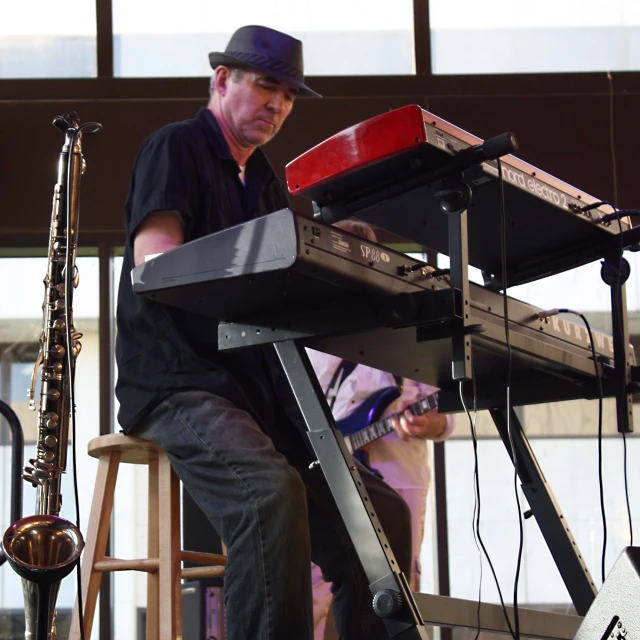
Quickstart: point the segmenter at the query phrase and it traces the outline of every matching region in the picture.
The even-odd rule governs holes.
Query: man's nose
[[[268,108],[270,108],[273,112],[278,113],[282,111],[285,101],[285,96],[283,91],[274,91],[271,95],[267,104]]]

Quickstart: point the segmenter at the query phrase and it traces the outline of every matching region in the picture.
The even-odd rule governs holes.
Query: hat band
[[[285,62],[257,54],[243,52],[225,51],[225,54],[230,55],[252,66],[269,69],[278,74],[289,77],[298,82],[303,82],[304,78],[303,74],[299,68]]]

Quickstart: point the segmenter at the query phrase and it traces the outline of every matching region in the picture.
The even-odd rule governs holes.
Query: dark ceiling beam
[[[467,75],[443,76],[424,74],[409,76],[319,76],[308,78],[314,88],[324,96],[324,102],[336,98],[359,98],[407,95],[428,95],[434,98],[515,97],[538,96],[584,96],[609,95],[610,88],[606,73]],[[208,99],[208,78],[124,78],[100,77],[79,79],[16,79],[0,80],[0,102],[31,101],[46,101],[119,100],[181,100]],[[613,72],[613,95],[640,95],[640,72]]]

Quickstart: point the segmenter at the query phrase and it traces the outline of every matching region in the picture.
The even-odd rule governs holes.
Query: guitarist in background
[[[383,476],[384,481],[399,493],[409,505],[412,517],[412,574],[409,578],[412,591],[420,591],[420,550],[424,533],[426,498],[430,480],[429,451],[426,440],[443,441],[450,436],[454,427],[454,416],[441,414],[435,408],[416,416],[406,408],[437,391],[434,387],[411,380],[398,378],[391,374],[362,365],[349,365],[337,357],[308,349],[308,355],[337,422],[355,412],[359,406],[374,394],[385,388],[398,387],[399,396],[382,412],[382,416],[400,414],[393,421],[394,430],[367,446],[368,464]],[[312,569],[313,596],[314,640],[324,640],[331,600],[330,584],[325,583],[320,570],[315,564]],[[352,220],[340,222],[336,226],[373,242],[377,241],[373,228],[361,222]],[[327,639],[331,635],[327,629]]]

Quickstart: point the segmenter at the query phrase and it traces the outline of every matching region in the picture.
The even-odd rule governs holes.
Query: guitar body
[[[350,414],[337,422],[337,426],[344,436],[345,443],[356,459],[362,462],[371,469],[366,461],[368,457],[366,452],[372,442],[394,431],[394,424],[395,420],[401,419],[402,412],[381,417],[392,403],[401,396],[401,392],[396,386],[390,386],[375,392]],[[415,417],[425,414],[438,406],[438,391],[423,397],[403,410],[410,411]]]
[[[350,414],[337,422],[337,426],[343,435],[351,435],[366,426],[379,420],[390,404],[402,395],[396,386],[390,386],[379,390],[371,395]]]

